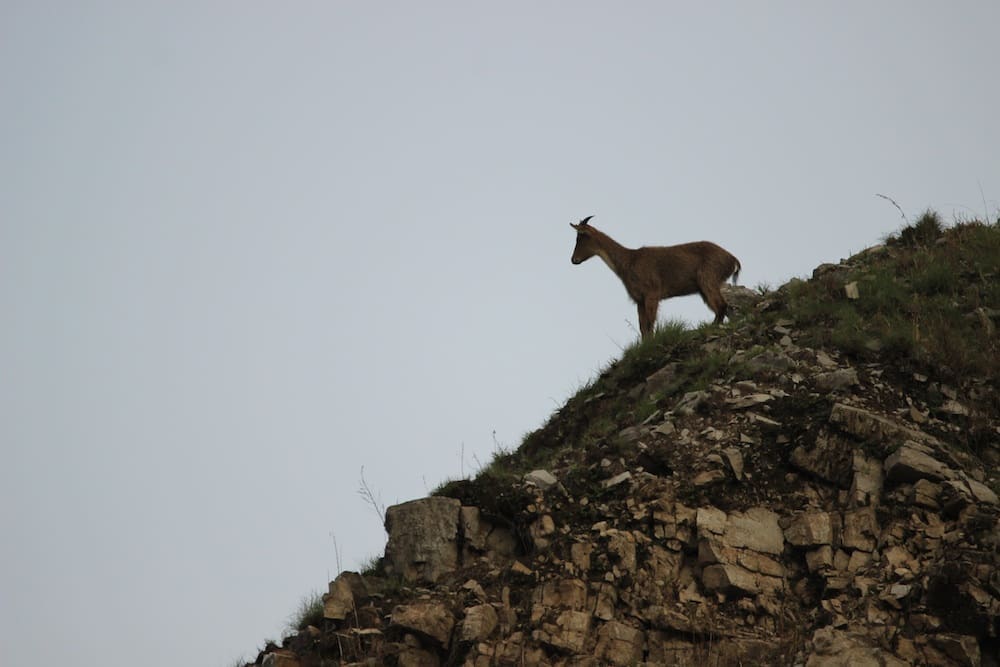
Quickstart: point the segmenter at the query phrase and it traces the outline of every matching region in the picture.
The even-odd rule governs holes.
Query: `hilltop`
[[[735,315],[728,324],[690,329],[670,323],[603,370],[513,451],[501,451],[475,478],[447,482],[430,497],[388,508],[386,555],[366,573],[342,572],[316,608],[301,618],[298,632],[261,651],[253,665],[316,667],[331,665],[810,665],[998,665],[1000,642],[1000,344],[1000,223],[967,222],[947,228],[930,212],[883,243],[771,291],[732,288],[727,295]]]

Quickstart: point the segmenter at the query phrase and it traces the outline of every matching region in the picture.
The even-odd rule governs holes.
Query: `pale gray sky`
[[[567,224],[594,213],[593,224],[628,246],[712,239],[742,259],[744,284],[779,283],[876,242],[903,222],[880,192],[895,198],[911,218],[930,205],[949,217],[996,213],[1000,187],[996,36],[999,2],[426,2],[4,1],[0,1],[0,401],[0,649],[10,665],[228,665],[275,637],[301,598],[337,574],[332,532],[348,568],[383,550],[384,531],[357,493],[360,468],[385,503],[409,500],[489,459],[494,441],[512,446],[635,337],[636,315],[617,279],[599,261],[570,265],[574,234]],[[710,314],[696,297],[665,302],[660,315],[703,321]]]

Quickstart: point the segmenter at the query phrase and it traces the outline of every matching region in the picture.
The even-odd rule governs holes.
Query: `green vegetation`
[[[960,385],[972,377],[993,387],[986,410],[1000,411],[1000,339],[995,332],[1000,303],[1000,220],[994,223],[966,222],[947,227],[930,210],[877,248],[860,254],[810,280],[795,280],[774,291],[763,285],[757,290],[770,305],[728,325],[689,328],[679,321],[665,322],[649,339],[633,344],[566,402],[542,427],[527,435],[518,449],[496,448],[491,461],[473,478],[444,483],[433,494],[453,497],[480,508],[491,520],[510,527],[528,545],[524,508],[532,502],[531,492],[513,482],[534,468],[559,468],[561,481],[572,495],[598,498],[606,492],[598,484],[606,475],[599,465],[601,458],[613,460],[634,451],[619,434],[625,426],[640,424],[658,412],[671,409],[685,393],[707,389],[714,383],[752,378],[746,360],[752,360],[778,323],[791,324],[798,345],[841,351],[857,363],[878,362],[894,372],[925,374],[940,382]],[[978,440],[992,438],[991,432],[970,422],[967,432],[970,450],[976,450]],[[644,380],[658,372],[655,385]],[[857,295],[845,288],[855,282]]]
[[[887,239],[888,256],[875,256],[850,269],[846,276],[839,273],[825,275],[816,280],[790,284],[787,311],[807,334],[809,344],[834,346],[860,358],[902,362],[931,371],[943,380],[957,381],[970,375],[995,379],[1000,373],[1000,352],[996,337],[986,335],[990,313],[1000,308],[1000,224],[962,223],[945,230],[936,213],[927,212],[915,223]],[[844,284],[857,282],[858,299],[845,298]]]
[[[613,372],[620,377],[632,378],[639,373],[655,371],[663,362],[664,358],[694,342],[696,337],[682,320],[669,320],[657,326],[652,336],[645,340],[640,340],[625,350],[621,360],[610,365],[604,373]]]
[[[849,427],[831,414],[848,415],[841,403],[885,416],[936,437],[956,455],[939,457],[950,465],[977,457],[986,465],[996,464],[996,417],[1000,410],[1000,223],[969,222],[946,227],[932,211],[878,245],[836,265],[823,264],[810,280],[795,280],[775,290],[763,285],[731,323],[691,328],[678,321],[666,322],[647,339],[626,348],[514,449],[493,439],[493,456],[475,477],[446,482],[433,492],[478,508],[485,520],[511,532],[521,556],[540,548],[553,551],[528,560],[534,572],[495,567],[494,561],[465,562],[475,577],[505,588],[506,604],[524,610],[539,581],[573,561],[590,581],[608,580],[625,592],[637,586],[635,567],[618,567],[626,553],[614,533],[599,526],[658,531],[657,512],[674,506],[676,550],[689,543],[678,502],[691,509],[711,506],[728,513],[755,507],[798,507],[816,497],[830,499],[852,484],[854,453],[862,451],[877,465],[897,445],[897,435],[876,437],[870,416]],[[380,614],[423,593],[397,573],[387,576],[381,557],[373,556],[358,565],[381,599],[373,602]],[[288,627],[293,632],[324,623],[321,594],[304,598]],[[902,487],[888,490],[878,516],[882,524],[913,513]],[[799,603],[784,601],[790,611],[775,617],[788,646],[801,646]],[[545,493],[518,481],[536,467],[551,471],[559,484]],[[969,535],[990,535],[992,517],[981,513],[961,522]],[[361,471],[360,495],[382,519],[386,511]],[[742,616],[740,600],[706,606],[711,614]],[[658,558],[645,540],[630,540],[639,564]],[[316,645],[335,636],[342,659],[344,635],[327,622],[325,637],[297,639]],[[587,533],[589,566],[581,566],[571,544]],[[801,601],[810,606],[823,594],[821,582],[802,579],[810,588]],[[550,519],[559,529],[540,540],[539,517]],[[362,626],[367,607],[356,612],[352,623]],[[467,648],[458,647],[448,659],[462,660]],[[350,651],[362,656],[361,638]],[[942,507],[951,502],[942,488]]]
[[[553,414],[543,427],[527,435],[517,450],[497,449],[492,459],[475,478],[446,482],[431,494],[459,498],[463,503],[476,505],[491,520],[511,528],[525,546],[530,543],[521,512],[532,500],[529,492],[513,482],[531,470],[556,466],[563,469],[561,480],[572,494],[599,498],[603,492],[597,482],[606,476],[589,456],[614,458],[622,455],[625,445],[617,435],[623,425],[641,423],[669,405],[683,393],[704,388],[727,373],[731,354],[726,351],[700,349],[720,328],[712,326],[690,329],[681,321],[663,323],[648,340],[637,342],[625,350],[621,359],[611,363]],[[640,395],[628,390],[643,384],[647,377],[668,365],[673,365],[674,373],[653,392]]]
[[[363,576],[381,576],[383,573],[383,561],[381,556],[377,554],[374,554],[363,560],[359,565],[359,573]]]
[[[313,592],[306,596],[301,600],[297,609],[290,617],[288,625],[288,630],[290,634],[303,631],[310,625],[318,627],[322,625],[324,608],[323,597],[321,593],[317,592]]]
[[[931,210],[926,210],[915,223],[904,227],[897,236],[891,236],[885,240],[890,243],[897,243],[909,247],[925,246],[932,243],[942,235],[944,229],[938,214]]]
[[[703,337],[702,330],[690,330],[681,321],[668,321],[659,327],[648,340],[637,342],[625,350],[621,359],[608,365],[593,381],[583,387],[541,428],[527,435],[517,450],[497,448],[491,461],[475,479],[487,484],[492,479],[499,482],[512,480],[533,469],[545,466],[562,451],[582,449],[611,439],[622,423],[642,421],[659,409],[658,402],[695,380],[703,383],[720,370],[725,361],[713,355],[702,357],[691,354]],[[650,400],[638,401],[617,391],[621,387],[637,384],[672,360],[681,362],[677,380],[667,390]],[[452,495],[469,480],[447,482],[435,491],[434,495]]]

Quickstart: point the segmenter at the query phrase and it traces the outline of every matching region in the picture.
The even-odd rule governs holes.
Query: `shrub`
[[[912,247],[925,246],[937,240],[943,234],[943,226],[937,213],[931,210],[926,210],[916,222],[911,225],[906,226],[899,232],[898,239],[889,239],[895,241],[904,246]]]

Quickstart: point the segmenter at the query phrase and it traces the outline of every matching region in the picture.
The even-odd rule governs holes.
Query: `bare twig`
[[[625,353],[625,348],[621,345],[613,338],[608,334],[606,334],[607,338],[619,349],[621,353]],[[625,320],[628,325],[634,330],[634,328],[628,320]]]
[[[876,196],[884,199],[888,201],[894,205],[900,213],[905,223],[908,225],[910,224],[908,218],[898,203],[893,199],[883,194],[876,193]]]
[[[989,214],[988,207],[981,181],[977,181],[984,207],[984,213],[983,224],[989,224]]]
[[[334,532],[332,530],[329,534],[333,542],[334,550],[335,554],[336,566],[338,575],[343,571],[342,564],[342,552],[338,544],[337,539]],[[328,580],[329,578],[329,572],[328,574]]]
[[[380,494],[376,495],[365,478],[364,473],[364,466],[362,466],[360,473],[360,485],[357,492],[362,498],[377,514],[384,525],[385,522],[385,506],[381,499]]]
[[[506,446],[499,442],[496,436],[496,432],[495,428],[492,432],[493,449],[493,453],[494,457],[505,455],[511,453],[511,447]]]
[[[629,319],[625,319],[625,322],[633,333],[638,335],[640,331],[637,331],[635,327]]]

